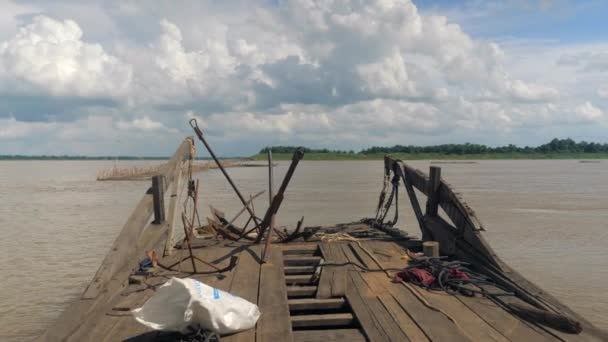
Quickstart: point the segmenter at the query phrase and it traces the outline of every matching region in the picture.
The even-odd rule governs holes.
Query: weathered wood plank
[[[346,268],[343,266],[324,266],[319,281],[318,290],[316,294],[316,298],[323,298],[340,297],[344,296],[347,284],[346,281]],[[341,264],[347,262],[347,257],[342,253],[341,243],[337,242],[324,242],[319,244],[325,263],[334,264]]]
[[[554,339],[538,332],[519,319],[498,306],[492,301],[486,298],[458,296],[458,299],[476,313],[478,316],[508,339],[512,341],[554,341]]]
[[[424,291],[418,291],[431,305],[440,309],[448,315],[452,317],[464,331],[468,337],[475,341],[495,341],[508,342],[509,340],[489,325],[454,296],[444,292]]]
[[[346,301],[342,298],[316,299],[318,298],[305,298],[303,299],[289,299],[288,304],[291,311],[296,311],[319,310],[334,310],[341,309],[346,307]]]
[[[313,282],[313,275],[286,275],[285,277],[285,281],[287,285],[294,284],[312,284]]]
[[[411,341],[416,342],[426,342],[430,341],[428,337],[425,334],[416,324],[407,313],[399,304],[390,294],[382,294],[377,297],[398,324],[400,328],[408,337]]]
[[[470,341],[448,317],[442,313],[435,310],[426,305],[423,301],[417,298],[410,290],[400,283],[392,283],[384,273],[367,273],[362,275],[368,283],[377,288],[384,293],[390,294],[401,307],[430,340],[435,341]],[[418,333],[408,330],[404,332],[409,336],[419,335]],[[400,328],[406,328],[404,325]]]
[[[287,292],[284,278],[283,267],[283,257],[280,248],[272,245],[270,249],[267,253],[267,262],[261,266],[260,283],[258,302],[259,307],[262,314],[258,322],[258,326],[256,332],[256,341],[260,342],[293,341],[291,327],[291,323],[289,319],[289,308],[287,302]]]
[[[317,290],[317,286],[287,286],[287,296],[290,298],[311,297],[314,296]]]
[[[294,331],[293,333],[295,342],[317,342],[321,341],[326,342],[365,342],[366,338],[359,329],[332,329],[330,330],[308,330]]]
[[[409,339],[403,332],[390,314],[377,298],[377,293],[367,285],[362,278],[360,273],[353,271],[349,271],[348,274],[350,283],[347,289],[347,298],[354,313],[368,338],[373,341],[409,341]]]
[[[258,299],[261,253],[261,246],[251,246],[242,251],[239,256],[239,262],[236,269],[230,292],[233,294],[253,303],[258,305]],[[222,341],[231,342],[250,342],[255,341],[256,328],[253,328],[230,336],[222,337]]]
[[[310,274],[314,273],[316,269],[316,266],[285,266],[284,269],[286,275],[293,275]]]
[[[348,313],[341,313],[337,314],[308,315],[291,316],[292,328],[315,327],[340,326],[348,326],[354,324],[354,318],[352,314]]]
[[[313,256],[288,255],[283,258],[285,266],[306,266],[317,265],[321,262],[321,257]]]

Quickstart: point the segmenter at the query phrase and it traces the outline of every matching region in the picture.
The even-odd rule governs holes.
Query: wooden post
[[[428,192],[428,196],[426,210],[426,216],[436,217],[438,213],[439,199],[439,188],[441,181],[441,167],[431,166],[429,174]]]
[[[152,176],[152,193],[153,197],[154,217],[153,224],[162,224],[165,220],[164,195],[165,187],[164,183],[165,183],[163,175]]]
[[[422,244],[423,248],[423,252],[426,257],[439,257],[439,243],[436,241],[426,241]]]

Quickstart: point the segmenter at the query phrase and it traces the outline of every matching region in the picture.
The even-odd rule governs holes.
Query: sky
[[[606,1],[524,0],[315,0],[153,1],[0,0],[0,154],[37,154],[169,156],[185,136],[193,134],[187,121],[195,117],[209,142],[221,156],[251,155],[267,145],[298,145],[349,150],[398,144],[424,145],[467,142],[491,145],[540,145],[555,137],[608,143],[608,26]]]

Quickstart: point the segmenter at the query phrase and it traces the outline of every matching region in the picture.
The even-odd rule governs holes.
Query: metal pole
[[[242,203],[244,205],[254,221],[255,225],[260,228],[260,222],[251,209],[247,204],[247,202],[242,195],[226,171],[217,158],[215,154],[204,138],[202,132],[198,126],[196,119],[191,119],[189,122],[190,125],[194,130],[198,137],[204,145],[215,162],[218,167],[221,171],[237,195]]]
[[[268,166],[269,188],[269,209],[272,205],[273,199],[273,167],[271,147],[268,147],[267,155],[268,157]],[[266,237],[264,252],[262,256],[262,263],[266,262],[266,257],[268,253],[268,250],[270,247],[272,236],[272,231],[274,230],[275,222],[275,214],[272,214]]]
[[[257,238],[255,242],[260,242],[263,236],[264,230],[266,228],[270,225],[271,219],[274,214],[276,214],[281,204],[283,199],[284,193],[292,177],[299,162],[303,157],[304,153],[302,149],[298,148],[293,154],[292,161],[287,172],[279,189],[276,195],[273,196],[272,202],[266,213],[262,222],[261,227],[260,233]]]

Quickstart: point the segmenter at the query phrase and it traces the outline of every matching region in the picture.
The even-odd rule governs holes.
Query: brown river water
[[[144,181],[96,182],[95,177],[98,170],[112,166],[113,161],[2,161],[0,167],[0,259],[0,341],[21,341],[37,336],[54,321],[70,301],[79,295],[90,280],[128,216],[149,185]],[[580,163],[575,160],[554,161],[480,161],[474,164],[441,164],[443,177],[459,191],[475,210],[487,229],[486,238],[504,260],[531,280],[550,292],[601,328],[608,329],[608,291],[604,291],[608,280],[608,163]],[[298,168],[278,217],[278,224],[293,227],[301,216],[305,216],[305,226],[354,221],[372,215],[382,183],[383,161],[303,161]],[[196,175],[200,178],[200,209],[207,214],[210,203],[230,216],[240,208],[239,202],[217,169]],[[267,188],[267,169],[249,167],[228,169],[245,194],[254,193]],[[402,215],[398,225],[412,234],[420,235],[407,201],[401,200]],[[289,163],[281,161],[275,171],[276,188]],[[267,194],[256,200],[256,210],[262,212],[268,203]],[[425,171],[430,167],[428,160],[409,163]],[[150,165],[156,162],[120,162],[120,166]]]

